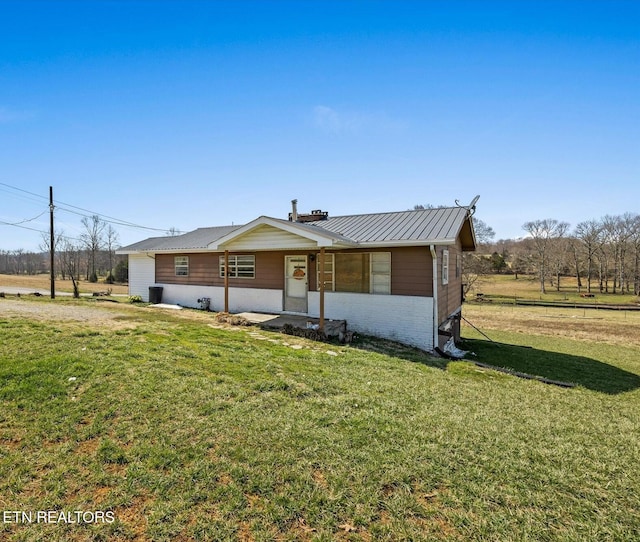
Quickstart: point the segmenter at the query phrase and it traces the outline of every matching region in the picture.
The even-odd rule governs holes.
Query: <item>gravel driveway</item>
[[[33,302],[26,300],[0,298],[0,318],[16,316],[25,317],[29,319],[84,322],[95,324],[108,324],[130,313],[130,307],[120,307],[114,308],[108,305],[91,307],[58,303]]]

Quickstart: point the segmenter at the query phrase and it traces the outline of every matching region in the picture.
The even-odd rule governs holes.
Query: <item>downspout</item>
[[[225,249],[224,256],[224,266],[225,271],[224,282],[224,312],[229,314],[229,251]]]
[[[432,284],[433,292],[433,350],[439,347],[439,341],[438,328],[439,324],[438,317],[438,266],[436,249],[434,245],[430,245],[430,250],[432,258],[432,264],[433,268],[432,272],[433,278],[433,286]]]
[[[319,282],[319,328],[321,332],[324,332],[325,324],[325,247],[321,247],[320,251],[319,260],[319,264],[320,272],[317,278]]]

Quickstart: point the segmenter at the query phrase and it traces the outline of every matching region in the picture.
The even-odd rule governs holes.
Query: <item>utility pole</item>
[[[54,215],[53,192],[53,187],[50,185],[49,190],[50,224],[50,295],[51,299],[55,299],[55,273],[54,264],[55,260],[54,229]]]

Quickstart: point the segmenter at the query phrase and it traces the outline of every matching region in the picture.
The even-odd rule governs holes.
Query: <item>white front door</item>
[[[308,276],[307,255],[299,255],[297,256],[285,256],[285,282],[284,305],[284,310],[292,312],[307,313]]]

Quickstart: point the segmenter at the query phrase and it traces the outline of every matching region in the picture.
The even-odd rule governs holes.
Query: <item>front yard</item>
[[[548,361],[542,372],[573,367],[579,387],[567,389],[524,380],[462,362],[448,363],[408,349],[389,349],[383,342],[350,346],[317,343],[252,328],[219,327],[205,312],[181,311],[179,315],[142,307],[69,300],[0,300],[0,512],[20,512],[0,522],[0,538],[12,541],[136,540],[367,540],[631,540],[640,537],[637,497],[640,488],[640,345],[588,338],[588,333],[560,337],[547,329],[489,331],[496,343],[534,342],[538,355],[523,362],[531,372],[542,358]],[[466,330],[480,357],[491,363],[503,349]],[[28,522],[27,512],[64,512],[52,522]],[[488,311],[471,314],[474,324],[488,330]],[[584,377],[578,357],[599,370]],[[10,310],[14,303],[26,304],[31,312]]]

